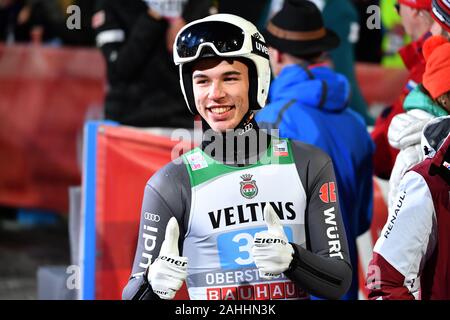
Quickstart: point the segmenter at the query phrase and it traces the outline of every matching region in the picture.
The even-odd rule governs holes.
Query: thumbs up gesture
[[[281,224],[280,220],[270,204],[267,204],[264,210],[264,216],[268,229],[267,231],[259,232],[254,235],[254,243],[252,249],[252,254],[256,265],[259,270],[260,278],[271,279],[276,276],[287,270],[293,258],[294,251],[292,246],[289,242]]]
[[[187,276],[187,268],[188,258],[179,256],[178,242],[179,236],[179,229],[177,221],[173,216],[169,221],[167,227],[166,226],[165,238],[162,244],[158,258],[150,265],[148,273],[148,280],[152,287],[153,291],[162,299],[173,299],[176,293],[181,287]]]

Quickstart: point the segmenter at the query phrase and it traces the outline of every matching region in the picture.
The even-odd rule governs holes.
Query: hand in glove
[[[164,242],[163,243],[158,258],[150,265],[148,273],[148,280],[154,292],[162,299],[173,299],[176,293],[181,287],[187,276],[187,268],[188,258],[179,256],[178,244],[179,234],[179,228],[176,220],[173,216],[169,221],[166,229]]]
[[[270,279],[280,274],[288,269],[293,257],[294,250],[292,246],[289,242],[285,234],[279,218],[273,209],[269,203],[264,210],[264,216],[268,229],[267,231],[259,232],[254,235],[254,243],[252,249],[252,254],[261,278]]]
[[[421,140],[422,130],[425,125],[430,119],[432,117],[419,118],[409,113],[402,113],[393,117],[390,125],[388,131],[388,139],[391,146],[397,149],[401,150],[413,145],[420,144]]]

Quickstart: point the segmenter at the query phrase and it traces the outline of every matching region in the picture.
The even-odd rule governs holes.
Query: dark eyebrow
[[[224,76],[239,75],[237,76],[241,75],[241,73],[237,71],[228,71],[230,72],[226,72],[222,75]]]
[[[207,78],[207,76],[203,74],[195,74],[193,77],[193,79],[202,78]]]
[[[241,75],[241,72],[237,71],[229,71],[224,73],[221,75],[225,77],[234,75],[239,76]],[[193,79],[202,78],[207,78],[207,76],[201,73],[198,73],[193,76]]]

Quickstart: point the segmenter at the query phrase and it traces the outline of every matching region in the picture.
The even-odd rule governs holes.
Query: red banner
[[[102,108],[105,82],[104,77],[105,70],[103,58],[96,49],[66,49],[35,46],[5,46],[0,43],[0,204],[5,206],[40,208],[66,213],[68,209],[68,186],[80,185],[81,149],[81,140],[84,121],[89,118],[98,118]]]
[[[385,68],[375,64],[363,63],[357,63],[355,67],[356,77],[360,87],[363,96],[369,105],[378,104],[386,106],[392,105],[397,98],[398,98],[407,82],[408,72],[406,69],[392,68]]]
[[[96,229],[96,240],[95,299],[119,299],[131,273],[138,236],[141,208],[144,190],[146,183],[153,174],[163,166],[171,161],[171,153],[176,145],[189,149],[191,144],[182,144],[164,137],[153,135],[145,131],[126,127],[114,127],[104,126],[99,129],[97,142]],[[186,298],[188,294],[183,289],[176,298]]]

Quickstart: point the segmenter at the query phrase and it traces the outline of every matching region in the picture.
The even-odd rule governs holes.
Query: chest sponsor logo
[[[275,156],[284,157],[289,156],[289,153],[287,143],[286,141],[280,141],[276,143],[275,143],[273,147],[273,153]]]
[[[255,180],[252,180],[252,175],[250,174],[245,174],[241,176],[242,182],[240,182],[240,190],[241,194],[244,198],[251,199],[255,197],[258,193],[258,188]]]
[[[268,204],[264,202],[259,203],[250,203],[243,205],[238,205],[235,207],[228,207],[208,212],[213,229],[251,222],[259,221],[263,221],[263,216],[264,207]],[[297,215],[294,209],[294,202],[271,202],[269,203],[273,208],[281,220],[295,220]]]
[[[208,165],[205,159],[201,153],[199,152],[194,152],[194,153],[187,155],[187,159],[192,171],[200,170],[201,169],[208,167]]]
[[[336,194],[335,183],[333,182],[328,182],[330,183],[325,183],[321,186],[320,191],[320,198],[322,202],[327,203],[335,203],[337,199],[336,198]]]

